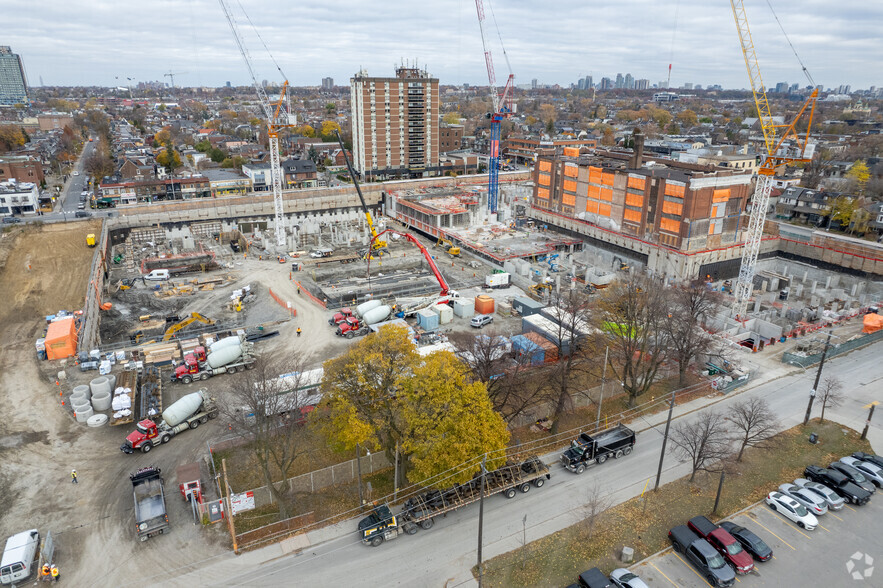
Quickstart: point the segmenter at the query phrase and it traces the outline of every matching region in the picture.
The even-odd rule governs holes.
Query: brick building
[[[595,149],[597,144],[595,139],[573,139],[544,141],[538,138],[524,137],[509,137],[503,141],[501,151],[503,158],[513,159],[518,163],[524,163],[533,162],[539,154],[567,147]]]
[[[281,166],[283,174],[283,179],[282,183],[283,189],[298,188],[309,188],[318,186],[317,169],[315,162],[308,159],[290,159],[285,161],[281,162]],[[268,172],[267,181],[269,182],[271,178]]]
[[[581,154],[575,147],[565,148],[554,156],[539,156],[534,172],[535,187],[532,201],[533,207],[570,217],[580,218],[609,229],[683,251],[713,248],[736,242],[748,221],[743,215],[751,187],[751,174],[744,171],[661,160],[651,160],[644,165],[641,145],[634,154],[612,153]],[[638,135],[641,144],[644,136]]]
[[[167,180],[156,180],[101,183],[99,187],[101,196],[93,203],[93,207],[100,208],[168,200],[187,200],[197,198],[208,198],[212,196],[209,178],[200,178],[179,178]]]
[[[67,113],[49,112],[38,114],[37,117],[38,123],[41,131],[49,131],[73,126],[74,119],[72,115]]]
[[[6,181],[10,179],[14,179],[19,182],[31,182],[38,185],[42,184],[44,177],[43,170],[41,162],[30,156],[4,156],[0,158],[0,181]]]
[[[464,133],[464,129],[463,125],[454,125],[442,124],[439,131],[439,152],[444,153],[461,149],[462,141]]]
[[[439,98],[438,79],[432,77],[424,70],[408,67],[398,67],[395,77],[387,78],[370,77],[363,71],[351,78],[351,99],[354,166],[367,180],[394,177],[424,177],[439,174]]]

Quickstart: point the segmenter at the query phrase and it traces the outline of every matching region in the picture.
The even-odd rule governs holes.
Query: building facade
[[[168,180],[157,180],[101,183],[99,187],[101,197],[91,203],[93,208],[102,208],[170,200],[187,200],[197,198],[208,198],[212,197],[210,182],[207,177],[199,178],[179,178]]]
[[[462,141],[464,133],[464,129],[463,125],[454,125],[442,124],[440,128],[439,143],[439,152],[444,153],[461,149]]]
[[[501,152],[503,157],[509,159],[513,159],[518,163],[526,163],[535,161],[539,152],[566,147],[594,149],[598,146],[595,139],[588,139],[551,140],[545,141],[538,138],[524,137],[510,137],[503,141]]]
[[[351,113],[352,119],[354,166],[366,180],[400,177],[424,177],[439,174],[439,96],[438,79],[432,77],[424,70],[408,67],[398,67],[394,78],[370,78],[364,70],[351,79]]]
[[[0,215],[5,216],[16,216],[28,214],[34,214],[38,211],[40,194],[38,186],[33,183],[21,183],[14,181],[7,181],[5,182],[0,182]]]
[[[0,158],[0,181],[6,181],[13,179],[19,182],[31,182],[39,185],[43,183],[44,177],[43,170],[41,162],[30,156],[4,156]]]
[[[252,191],[251,179],[248,175],[232,170],[222,169],[206,169],[200,173],[209,180],[212,197],[242,196]]]
[[[73,126],[74,119],[72,115],[67,113],[49,112],[45,113],[42,113],[37,116],[39,127],[41,131],[49,131]]]
[[[13,106],[17,104],[28,104],[27,87],[27,83],[22,63],[19,55],[12,53],[10,46],[0,46],[0,106]]]
[[[283,189],[300,188],[312,188],[318,186],[317,167],[314,161],[307,159],[290,159],[280,163],[283,174]],[[268,172],[267,181],[271,179]]]

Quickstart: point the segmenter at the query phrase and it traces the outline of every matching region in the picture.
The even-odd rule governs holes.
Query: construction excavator
[[[447,239],[440,237],[438,241],[435,246],[442,247],[445,252],[449,255],[453,257],[460,257],[460,248],[454,245],[453,242]]]
[[[335,131],[336,136],[345,160],[349,174],[354,184],[360,200],[363,212],[366,218],[368,226],[372,236],[371,242],[365,257],[369,258],[373,255],[380,256],[386,252],[387,244],[385,240],[378,239],[378,233],[374,225],[372,217],[368,208],[345,147],[339,132]]]
[[[170,326],[165,332],[162,340],[167,341],[174,337],[176,333],[194,322],[200,322],[207,325],[211,325],[215,323],[215,320],[204,316],[193,311],[190,316]]]

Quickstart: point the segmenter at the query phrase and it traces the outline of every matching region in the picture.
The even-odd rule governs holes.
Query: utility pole
[[[665,428],[664,435],[660,457],[656,479],[655,484],[654,491],[658,490],[660,482],[663,464],[670,427],[673,414],[673,410],[675,403],[675,391],[673,390],[671,394],[670,407]]]
[[[721,470],[719,483],[715,500],[714,507],[712,513],[716,514],[718,509],[719,503],[724,482],[726,469],[725,470],[724,464],[721,464],[722,469]]]
[[[602,406],[604,388],[606,381],[606,373],[608,360],[609,350],[609,345],[605,349],[605,357],[604,366],[602,374],[601,390],[599,397],[597,414],[596,421],[596,425],[595,430],[597,431],[600,425],[601,410]]]
[[[485,492],[486,454],[482,458],[481,471],[480,493],[479,512],[478,543],[477,551],[478,567],[478,584],[479,588],[482,586],[483,575],[482,554],[482,542],[483,520],[483,508]]]
[[[876,407],[876,402],[871,404],[869,414],[864,428],[860,438],[864,441],[867,437],[867,435],[871,421],[873,415]]]
[[[357,461],[358,483],[359,503],[360,510],[365,503],[363,497],[362,482],[362,476],[360,464],[360,460],[361,452],[360,445],[361,444],[357,443]]]
[[[226,460],[222,458],[222,469],[224,482],[224,486],[226,502],[226,506],[228,510],[227,515],[228,528],[231,536],[234,553],[238,555],[239,551],[236,536],[235,527],[233,519],[233,513],[231,491],[227,479]]]
[[[817,372],[812,390],[811,390],[806,412],[805,417],[803,422],[804,426],[808,424],[810,417],[816,392],[818,388],[821,375],[829,346],[830,340],[833,332],[829,330],[826,340],[823,352]]]

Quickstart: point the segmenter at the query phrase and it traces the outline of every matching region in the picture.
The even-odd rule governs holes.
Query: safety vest
[[[50,574],[50,568],[48,565],[44,565],[41,570],[41,574],[44,576],[49,576]]]
[[[51,569],[51,575],[54,577],[58,577],[59,575],[59,571],[57,567],[53,566]]]

